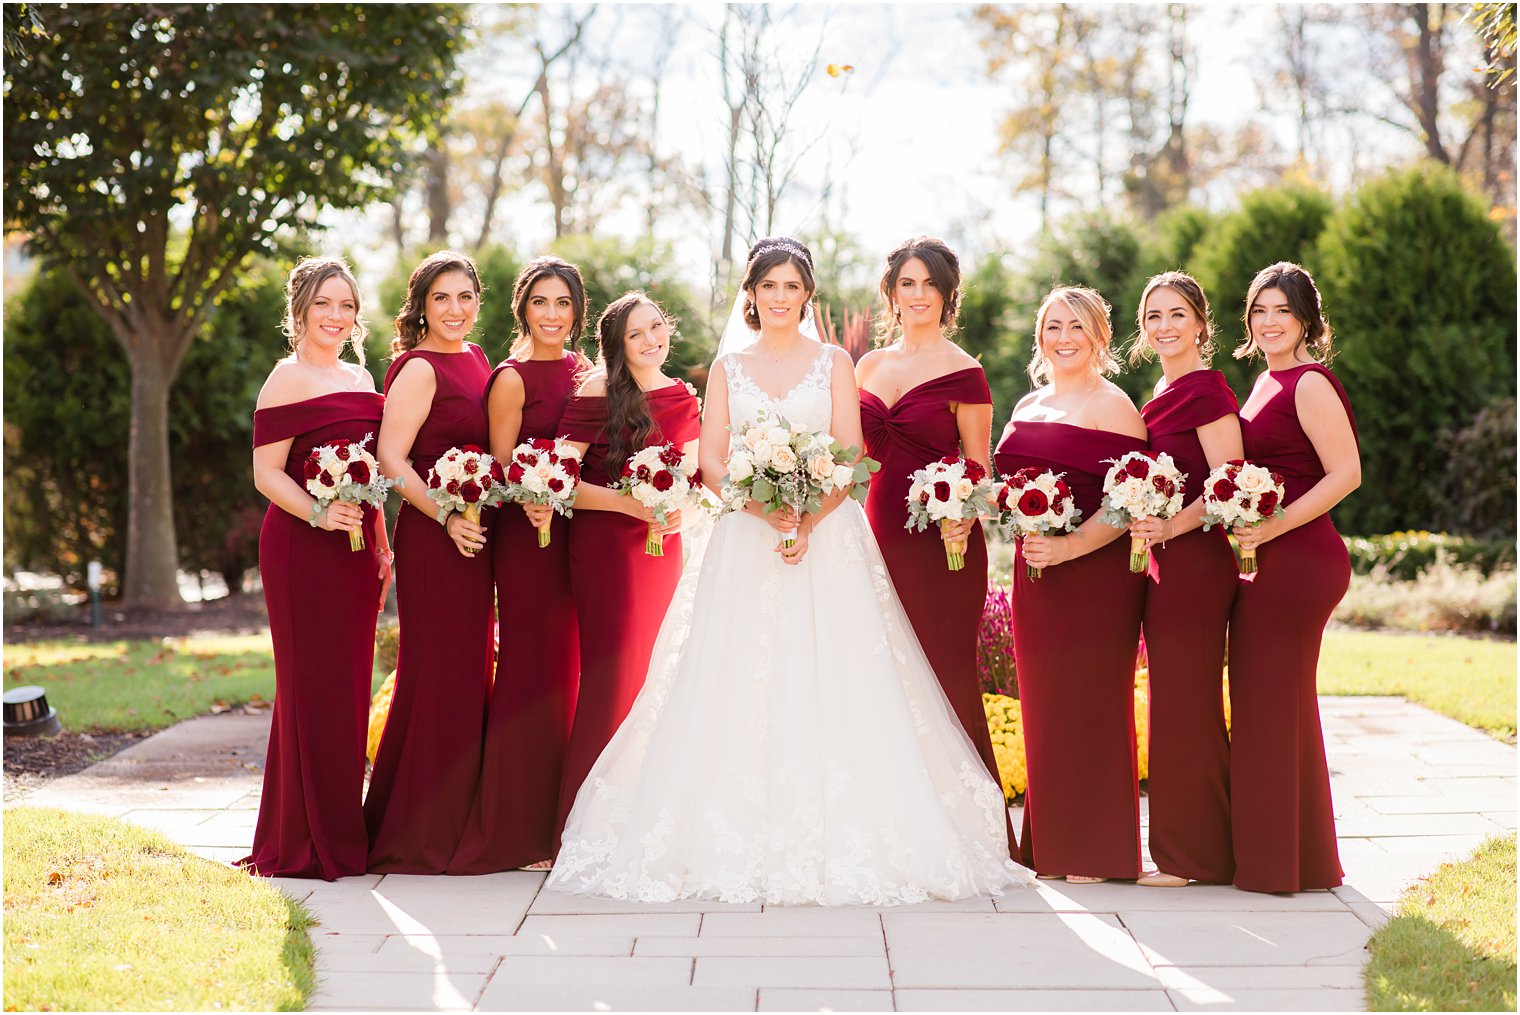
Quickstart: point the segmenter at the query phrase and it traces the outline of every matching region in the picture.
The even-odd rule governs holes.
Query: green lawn
[[[1443,864],[1430,878],[1407,891],[1394,918],[1374,936],[1368,946],[1372,956],[1365,973],[1368,1011],[1514,1011],[1516,1007],[1516,837],[1512,835],[1486,842],[1469,861]]]
[[[4,860],[4,985],[6,1010],[301,1010],[314,985],[310,915],[272,886],[242,872],[191,855],[162,836],[115,819],[18,806],[5,811]]]
[[[1331,631],[1326,633],[1319,667],[1318,688],[1321,694],[1352,695],[1399,695],[1504,739],[1512,739],[1516,732],[1516,643],[1446,636],[1427,636],[1359,631]]]

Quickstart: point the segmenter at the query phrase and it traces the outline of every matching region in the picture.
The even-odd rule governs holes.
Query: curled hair
[[[417,346],[426,336],[425,311],[426,296],[439,276],[450,272],[461,272],[470,277],[477,299],[483,290],[474,261],[469,256],[444,249],[428,256],[414,270],[409,279],[405,300],[394,320],[395,335],[390,348],[392,359]]]
[[[363,302],[361,292],[350,267],[342,257],[303,257],[291,271],[285,285],[286,305],[281,327],[288,340],[290,352],[294,353],[305,335],[305,319],[321,288],[329,279],[340,278],[348,284],[352,292],[356,311],[354,327],[347,342],[360,366],[366,363],[364,344],[368,331],[362,319]]]
[[[675,322],[656,301],[639,289],[623,294],[606,307],[597,322],[598,359],[587,380],[598,374],[605,375],[606,429],[608,444],[607,468],[610,475],[618,475],[627,457],[649,444],[656,434],[657,428],[645,394],[632,374],[627,361],[625,341],[628,319],[633,310],[641,304],[654,308],[667,321],[673,340]]]
[[[1153,276],[1146,282],[1137,307],[1136,316],[1137,332],[1131,344],[1127,358],[1133,366],[1154,356],[1154,351],[1146,340],[1144,319],[1147,301],[1153,292],[1163,288],[1170,289],[1179,295],[1189,307],[1202,328],[1198,350],[1201,360],[1207,364],[1216,350],[1214,339],[1215,332],[1208,300],[1200,284],[1190,275],[1181,271],[1168,271]]]
[[[1050,364],[1043,352],[1040,339],[1048,311],[1058,301],[1064,303],[1076,317],[1093,347],[1093,354],[1100,375],[1111,375],[1120,372],[1120,363],[1111,351],[1112,331],[1110,320],[1111,307],[1097,291],[1084,286],[1058,286],[1049,293],[1042,302],[1037,313],[1033,356],[1026,371],[1036,385],[1047,383],[1050,378]]]
[[[760,320],[754,298],[754,290],[770,271],[783,264],[791,263],[800,274],[807,294],[807,301],[798,322],[811,312],[811,302],[816,292],[816,286],[812,256],[807,247],[796,239],[788,236],[765,237],[752,246],[748,255],[742,287],[744,295],[742,312],[745,323],[752,331],[760,331]]]
[[[1250,326],[1250,314],[1261,293],[1269,289],[1277,289],[1284,294],[1291,314],[1304,328],[1305,333],[1301,343],[1307,346],[1312,359],[1322,364],[1328,364],[1332,357],[1333,332],[1323,313],[1320,294],[1310,274],[1300,265],[1290,262],[1278,262],[1258,272],[1249,285],[1242,321],[1245,329],[1245,339],[1233,352],[1234,358],[1243,359],[1259,354],[1260,350]]]
[[[939,323],[942,332],[949,334],[955,331],[960,297],[960,268],[957,254],[942,240],[936,237],[918,236],[905,241],[887,255],[886,268],[879,283],[882,305],[876,326],[878,344],[889,341],[900,325],[900,311],[894,311],[895,301],[893,293],[907,260],[917,258],[927,268],[930,278],[943,300]]]
[[[567,286],[574,309],[569,341],[570,350],[579,354],[576,348],[584,329],[587,313],[588,299],[582,275],[576,265],[555,256],[542,256],[529,261],[517,275],[512,292],[512,310],[517,332],[508,353],[509,358],[518,359],[530,354],[533,340],[526,323],[527,306],[534,287],[538,282],[548,279],[559,279]]]

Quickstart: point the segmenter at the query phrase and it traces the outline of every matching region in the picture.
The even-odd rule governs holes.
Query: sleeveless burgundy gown
[[[370,872],[434,874],[446,871],[470,812],[480,768],[483,731],[493,653],[493,588],[490,545],[470,559],[462,555],[441,525],[404,503],[395,530],[396,582],[400,635],[397,677],[389,715],[373,767],[364,811],[370,835],[369,868]],[[405,362],[422,357],[435,369],[436,389],[428,415],[417,434],[409,455],[415,469],[424,480],[438,458],[451,447],[489,444],[483,394],[490,367],[482,349],[470,342],[457,355],[412,349],[395,359],[386,374],[387,389]]]
[[[580,680],[573,725],[561,783],[554,833],[555,849],[579,788],[643,687],[654,643],[682,571],[682,542],[679,533],[664,537],[664,556],[654,557],[644,552],[648,526],[641,520],[617,511],[577,511],[569,527],[570,570],[579,630]],[[560,428],[567,440],[590,443],[582,466],[582,483],[609,485],[620,477],[608,473],[605,397],[576,395],[569,400]],[[645,394],[657,429],[649,444],[684,444],[700,436],[700,403],[680,380]]]
[[[376,510],[363,507],[366,549],[351,552],[347,533],[318,529],[271,503],[260,532],[259,559],[276,669],[276,690],[263,787],[251,854],[238,863],[263,876],[333,879],[365,873],[368,842],[362,809],[365,740],[380,584],[372,528]],[[254,412],[254,447],[293,439],[284,472],[305,489],[304,462],[314,447],[357,441],[378,432],[384,397],[374,392],[337,392]]]
[[[973,527],[964,556],[965,567],[956,573],[947,569],[943,542],[935,525],[916,533],[905,528],[911,473],[943,457],[961,454],[960,435],[951,403],[991,404],[992,398],[983,369],[977,365],[939,376],[909,389],[890,407],[869,390],[860,389],[861,417],[867,455],[883,463],[868,489],[865,511],[896,591],[943,690],[982,761],[1001,785],[977,678],[976,643],[986,597],[988,560],[984,532],[979,524]],[[1010,845],[1017,845],[1010,826]]]
[[[1014,561],[1012,605],[1016,668],[1021,702],[1028,774],[1020,862],[1039,873],[1133,879],[1140,874],[1139,809],[1133,696],[1138,640],[1145,598],[1145,576],[1128,571],[1129,541],[1123,535],[1101,549],[1047,569],[1038,581],[1027,578],[1021,552]],[[1056,422],[1015,422],[993,456],[1003,475],[1028,467],[1063,472],[1085,523],[1099,510],[1108,460],[1146,447],[1146,441],[1125,435]]]
[[[562,772],[574,714],[580,666],[575,604],[571,589],[566,518],[556,513],[551,520],[551,544],[540,549],[536,531],[519,505],[507,503],[497,510],[490,538],[496,593],[499,637],[496,670],[487,719],[481,774],[469,820],[449,868],[449,874],[481,874],[515,868],[553,857],[556,846],[555,821]],[[581,363],[574,355],[557,360],[508,360],[495,368],[486,391],[503,371],[514,370],[522,380],[525,393],[518,444],[533,438],[558,438],[560,423]]]
[[[1230,828],[1230,745],[1223,707],[1223,673],[1227,628],[1238,582],[1236,562],[1223,528],[1215,525],[1208,531],[1197,529],[1152,548],[1160,580],[1147,588],[1143,628],[1150,680],[1149,837],[1150,853],[1160,871],[1206,882],[1229,883],[1235,875]],[[1200,495],[1210,468],[1196,429],[1237,412],[1237,400],[1220,371],[1198,370],[1180,377],[1141,409],[1153,452],[1167,452],[1186,476],[1183,486],[1184,506]]]
[[[1231,772],[1232,827],[1236,866],[1234,884],[1241,889],[1266,893],[1334,888],[1342,883],[1316,687],[1317,663],[1325,624],[1350,584],[1349,556],[1328,512],[1257,548],[1258,570],[1253,581],[1241,583],[1231,617],[1228,655],[1233,728]],[[1295,404],[1296,385],[1310,371],[1329,378],[1356,430],[1349,401],[1335,375],[1319,364],[1306,364],[1283,371],[1269,371],[1267,383],[1254,390],[1241,413],[1246,459],[1269,467],[1283,476],[1287,506],[1315,485],[1326,473],[1300,423]]]

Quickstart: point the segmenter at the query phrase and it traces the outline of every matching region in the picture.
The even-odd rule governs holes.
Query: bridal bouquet
[[[1071,490],[1063,478],[1065,474],[1025,467],[1008,477],[997,493],[995,502],[1001,530],[1011,540],[1024,535],[1072,531],[1081,522],[1081,512],[1076,506]],[[1040,579],[1043,570],[1026,562],[1026,576],[1032,580]]]
[[[931,522],[937,522],[942,531],[954,522],[994,513],[989,501],[992,491],[992,485],[984,467],[975,461],[952,455],[917,470],[910,475],[910,488],[907,497],[908,519],[904,527],[911,531],[924,531]],[[945,543],[948,570],[963,570],[967,542],[962,540]]]
[[[469,521],[479,524],[481,509],[503,501],[505,478],[500,463],[478,446],[469,444],[447,450],[437,461],[430,471],[427,482],[427,495],[442,508],[459,512]]]
[[[1205,530],[1216,524],[1229,528],[1239,525],[1259,525],[1267,519],[1284,514],[1282,503],[1284,488],[1282,477],[1263,466],[1243,460],[1232,460],[1211,471],[1205,481],[1203,492],[1204,507],[1203,526]],[[1258,570],[1255,549],[1241,549],[1241,574],[1253,574]]]
[[[324,511],[334,501],[369,505],[380,509],[395,481],[381,475],[377,461],[364,447],[374,436],[370,433],[360,442],[325,445],[314,448],[304,462],[305,487]],[[362,527],[349,533],[351,551],[361,550],[366,546]]]
[[[1133,451],[1116,460],[1106,460],[1114,464],[1104,479],[1104,510],[1100,517],[1104,522],[1117,528],[1125,528],[1139,520],[1150,517],[1169,519],[1182,509],[1182,485],[1185,478],[1168,454]],[[1147,558],[1143,539],[1131,537],[1130,572],[1139,573],[1145,571]]]
[[[562,440],[533,438],[514,448],[502,488],[502,499],[506,501],[549,505],[553,510],[568,518],[573,514],[571,509],[580,480],[580,452],[571,444]],[[537,529],[539,548],[548,547],[551,537],[550,524]]]
[[[657,525],[665,523],[669,514],[685,506],[694,499],[700,500],[701,482],[700,470],[687,464],[681,448],[672,444],[649,446],[628,457],[623,466],[622,476],[613,488],[626,493],[653,512],[656,522],[649,525],[645,551],[649,556],[664,556],[663,539],[657,532]]]
[[[861,450],[857,445],[845,449],[828,433],[793,428],[785,419],[762,417],[734,428],[728,467],[729,472],[722,485],[722,501],[731,511],[741,508],[748,499],[761,504],[767,514],[786,506],[799,513],[820,511],[823,498],[853,483],[850,495],[863,503],[870,474],[880,469],[880,463],[865,456],[855,461]],[[782,544],[788,548],[795,544],[795,531],[785,536]]]

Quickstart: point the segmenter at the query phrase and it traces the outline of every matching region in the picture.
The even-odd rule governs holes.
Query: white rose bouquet
[[[880,470],[880,463],[864,456],[856,463],[861,450],[857,445],[845,449],[828,433],[796,429],[779,417],[762,417],[731,429],[733,434],[728,464],[729,472],[722,484],[722,501],[729,510],[738,510],[749,500],[757,501],[768,513],[787,506],[799,513],[820,511],[823,498],[854,483],[850,495],[863,503],[870,474]],[[789,547],[795,544],[795,533],[784,536],[783,545]]]
[[[477,445],[468,444],[460,447],[451,448],[438,459],[429,473],[426,492],[441,508],[462,513],[466,520],[479,524],[481,509],[500,503],[504,498],[504,475],[500,462]]]
[[[1103,511],[1100,517],[1104,522],[1117,528],[1125,528],[1141,519],[1151,517],[1167,519],[1176,515],[1182,508],[1182,486],[1186,477],[1177,468],[1171,457],[1163,451],[1154,455],[1147,452],[1133,451],[1116,460],[1106,460],[1114,464],[1104,479]],[[1141,573],[1146,569],[1147,555],[1143,539],[1131,537],[1130,572]]]
[[[1239,525],[1258,525],[1272,517],[1280,516],[1285,512],[1282,503],[1285,492],[1282,477],[1263,466],[1244,460],[1232,460],[1211,471],[1205,481],[1202,495],[1204,502],[1204,530],[1215,524],[1230,528]],[[1258,570],[1255,549],[1242,548],[1240,554],[1240,574],[1253,574]]]
[[[568,518],[580,482],[581,466],[579,451],[567,441],[542,438],[533,438],[515,447],[502,484],[503,500],[518,503],[547,504],[554,511]],[[551,527],[547,523],[537,530],[539,548],[548,547],[551,539]]]
[[[365,448],[374,435],[370,434],[358,442],[319,446],[312,450],[303,464],[306,490],[316,499],[320,508],[324,510],[335,501],[370,505],[378,509],[382,507],[395,481],[380,474],[377,461]],[[366,544],[361,527],[349,533],[351,551],[362,550]]]
[[[1025,467],[1008,477],[998,491],[995,501],[1000,527],[1006,537],[1013,540],[1025,535],[1072,531],[1081,522],[1081,511],[1076,507],[1073,495],[1062,473]],[[1042,575],[1042,570],[1026,562],[1026,577],[1037,581]]]
[[[701,472],[694,464],[687,461],[680,448],[672,444],[648,446],[625,459],[621,477],[613,488],[626,493],[653,512],[657,521],[649,526],[646,542],[646,553],[651,556],[664,556],[663,539],[658,533],[656,525],[665,523],[669,514],[701,499]]]
[[[990,500],[992,485],[984,467],[975,461],[952,455],[930,464],[912,473],[907,498],[908,519],[904,527],[911,531],[924,531],[931,522],[938,524],[942,530],[954,522],[994,513]],[[965,541],[945,542],[948,570],[957,571],[964,569]]]

